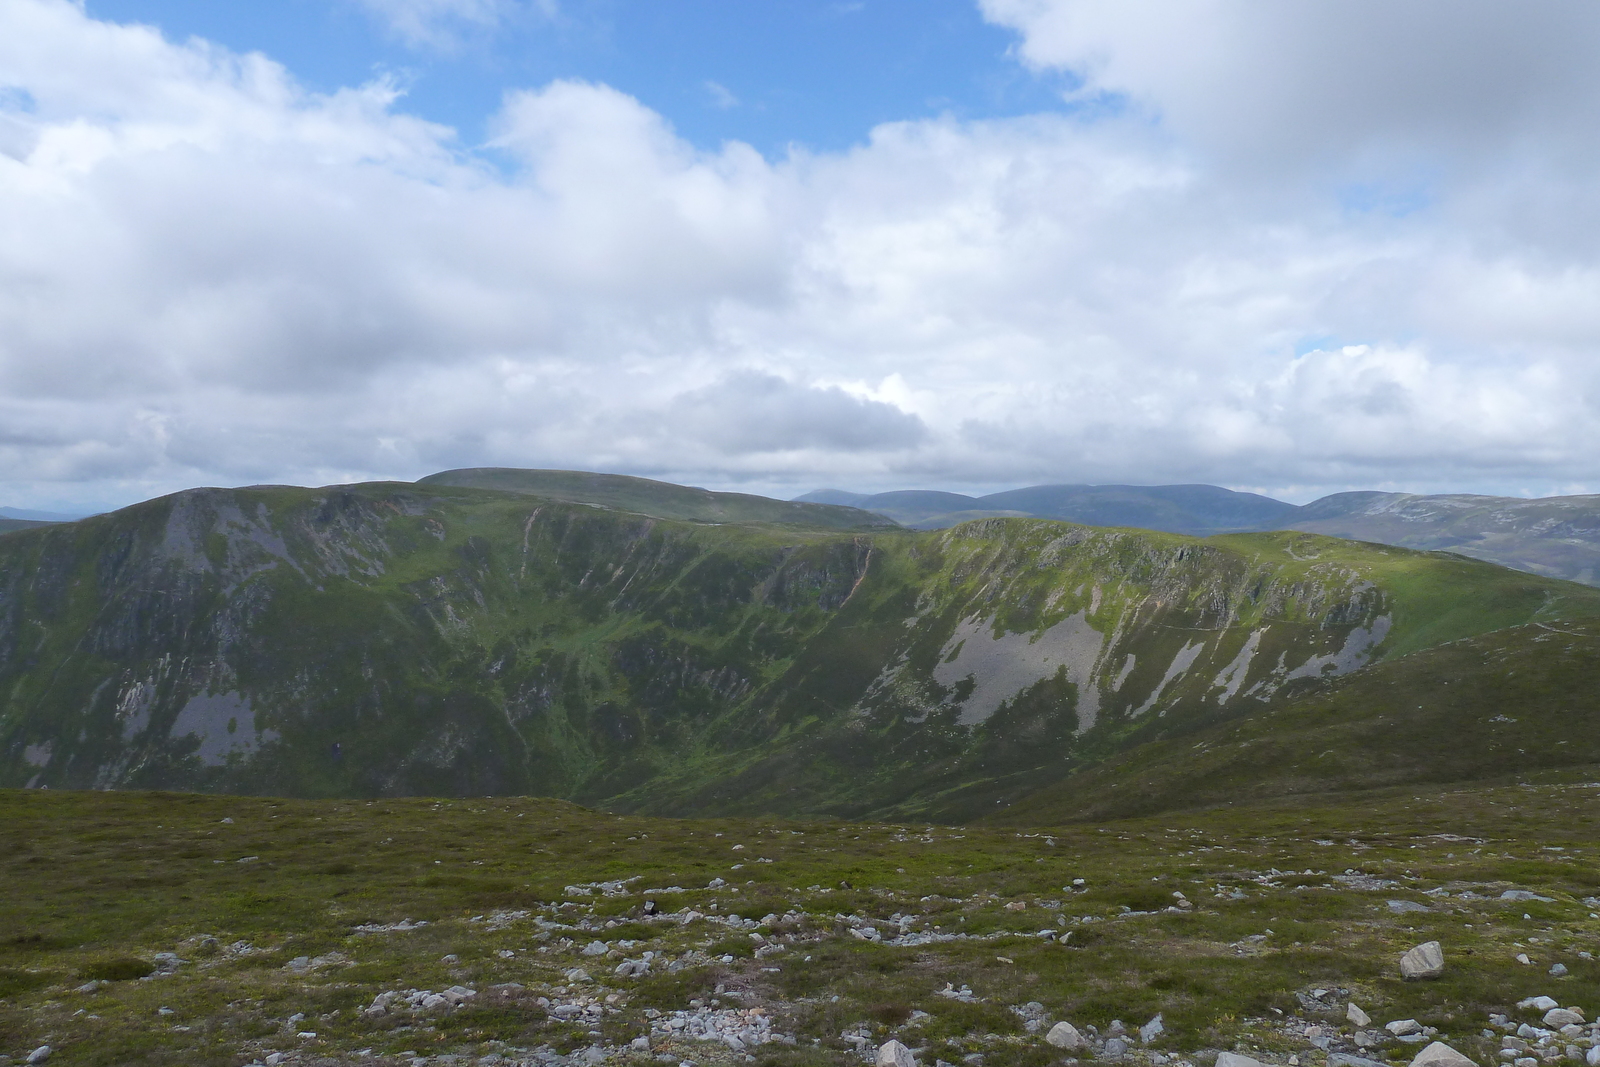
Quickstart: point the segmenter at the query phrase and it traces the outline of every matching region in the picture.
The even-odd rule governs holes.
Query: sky
[[[1600,491],[1600,4],[1577,0],[1510,6],[1498,0],[1159,0],[325,0],[0,0],[0,505],[70,511],[108,508],[194,485],[327,484],[490,465],[602,470],[785,497],[821,487],[985,492],[1037,483],[1214,483],[1300,502],[1345,489],[1544,495]]]

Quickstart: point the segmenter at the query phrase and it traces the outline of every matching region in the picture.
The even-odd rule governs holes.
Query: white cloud
[[[68,0],[0,0],[0,476],[0,503],[45,505],[118,500],[190,484],[412,477],[449,466],[504,464],[612,469],[750,489],[1013,485],[1039,481],[1210,481],[1304,495],[1354,485],[1432,488],[1599,487],[1600,195],[1584,170],[1588,74],[1571,66],[1537,75],[1566,94],[1511,84],[1510,101],[1478,108],[1383,72],[1423,39],[1373,40],[1363,76],[1382,78],[1393,115],[1327,96],[1351,30],[1320,54],[1315,33],[1271,8],[1281,56],[1252,60],[1244,45],[1266,33],[1227,3],[1175,7],[1147,33],[1099,8],[992,0],[988,12],[1019,27],[1030,62],[1081,67],[1092,85],[1138,101],[1125,115],[891,123],[851,151],[768,160],[741,143],[698,152],[641,102],[606,86],[568,80],[509,93],[493,124],[496,167],[448,130],[413,118],[384,83],[314,95],[268,59],[93,20]],[[1524,33],[1465,3],[1464,22],[1505,38],[1502,69],[1555,32],[1531,14]],[[1256,85],[1302,103],[1260,103],[1248,137],[1221,121]],[[1427,155],[1423,199],[1396,213],[1394,180]],[[1377,7],[1348,7],[1377,38]],[[1325,145],[1299,128],[1313,117],[1331,131]],[[1423,57],[1452,86],[1457,67]]]
[[[464,34],[494,30],[523,7],[515,0],[355,0],[390,32],[412,47],[450,50],[459,45]],[[548,18],[557,14],[556,0],[535,0],[532,9]]]
[[[1576,0],[1512,6],[1493,0],[1328,0],[1283,4],[1244,0],[978,0],[988,18],[1021,31],[1020,55],[1033,66],[1069,69],[1085,81],[1083,91],[1123,94],[1155,115],[1187,142],[1259,167],[1360,162],[1369,166],[1424,165],[1442,155],[1493,158],[1509,148],[1592,153],[1592,139],[1582,132],[1600,99],[1600,67],[1592,61],[1600,32],[1600,7]]]

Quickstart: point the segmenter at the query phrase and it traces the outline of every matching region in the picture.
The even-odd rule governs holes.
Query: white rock
[[[581,953],[586,956],[598,956],[603,955],[609,950],[609,946],[603,941],[596,940],[586,945]]]
[[[1410,1067],[1477,1067],[1474,1061],[1442,1042],[1434,1041],[1419,1052],[1411,1062]]]
[[[1518,1002],[1517,1007],[1524,1010],[1532,1009],[1544,1012],[1560,1006],[1558,1001],[1548,996],[1538,996],[1524,999]]]
[[[1223,1051],[1217,1055],[1215,1067],[1265,1067],[1261,1062],[1253,1058],[1233,1052]]]
[[[1371,1022],[1370,1016],[1353,1002],[1349,1002],[1347,1009],[1346,1018],[1353,1025],[1359,1029],[1369,1026]]]
[[[1400,966],[1402,977],[1406,979],[1430,979],[1440,977],[1444,968],[1444,958],[1441,945],[1436,940],[1413,947],[1401,957]]]
[[[1558,1030],[1565,1026],[1584,1023],[1585,1019],[1581,1012],[1565,1008],[1556,1007],[1547,1011],[1543,1017],[1543,1023],[1547,1028]]]
[[[1560,977],[1565,976],[1568,972],[1566,965],[1558,962],[1552,965],[1547,973],[1554,977]]]
[[[25,1062],[29,1065],[34,1065],[44,1063],[50,1056],[53,1050],[51,1046],[47,1045],[43,1045],[32,1051],[28,1056]]]
[[[1514,957],[1517,962],[1524,965],[1532,965],[1533,960],[1525,953],[1519,953]]]
[[[1158,1013],[1155,1017],[1141,1027],[1139,1031],[1141,1042],[1147,1044],[1155,1038],[1164,1032],[1164,1024],[1162,1014]]]
[[[1055,1024],[1046,1035],[1045,1039],[1048,1044],[1063,1049],[1075,1049],[1083,1047],[1085,1043],[1081,1034],[1071,1023],[1064,1021]]]
[[[1600,1045],[1596,1045],[1588,1050],[1585,1061],[1588,1067],[1600,1067]]]
[[[1391,1034],[1397,1037],[1421,1033],[1422,1025],[1415,1019],[1393,1020],[1383,1027]]]
[[[916,1061],[909,1048],[897,1040],[890,1040],[879,1047],[876,1059],[876,1067],[916,1067]]]

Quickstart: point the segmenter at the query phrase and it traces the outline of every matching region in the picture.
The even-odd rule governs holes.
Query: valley
[[[941,531],[904,531],[846,507],[820,507],[803,523],[739,517],[749,503],[679,488],[609,482],[611,504],[553,498],[544,471],[519,490],[498,473],[498,488],[407,483],[188,491],[106,515],[0,537],[0,784],[16,787],[177,789],[300,796],[543,795],[633,812],[907,817],[957,822],[991,814],[1116,756],[1225,724],[1299,713],[1339,678],[1376,663],[1406,675],[1420,651],[1530,626],[1582,625],[1600,615],[1600,591],[1467,560],[1293,532],[1203,538],[1024,519],[988,519]],[[665,518],[629,508],[707,513],[717,519]],[[1588,759],[1585,741],[1568,747],[1569,766]]]

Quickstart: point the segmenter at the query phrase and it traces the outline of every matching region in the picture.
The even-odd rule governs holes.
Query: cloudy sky
[[[1307,0],[763,0],[0,0],[0,504],[61,509],[109,507],[189,485],[411,478],[452,466],[511,465],[614,471],[789,496],[817,487],[991,490],[1044,482],[1211,482],[1301,501],[1350,487],[1533,494],[1600,490],[1600,6],[1584,0]]]

